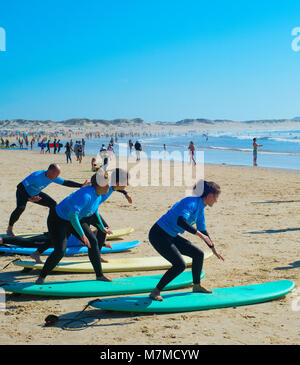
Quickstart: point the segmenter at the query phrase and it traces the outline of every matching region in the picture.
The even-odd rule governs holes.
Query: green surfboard
[[[179,312],[196,311],[220,308],[248,305],[273,300],[281,297],[289,293],[294,287],[294,282],[287,280],[282,280],[260,284],[244,286],[213,289],[213,294],[193,293],[192,291],[186,292],[167,293],[162,295],[163,301],[161,302],[152,300],[147,296],[132,296],[101,299],[91,304],[92,306],[103,310],[137,312],[166,312],[164,313]]]
[[[127,277],[121,278],[114,278],[112,282],[106,282],[94,280],[68,281],[47,282],[43,285],[37,285],[34,283],[10,283],[2,285],[3,289],[7,292],[35,295],[50,296],[75,297],[81,297],[104,296],[129,294],[150,292],[155,288],[162,276],[163,275],[154,275],[150,276]],[[191,271],[186,271],[181,274],[165,287],[165,290],[178,289],[192,284],[192,275]],[[204,277],[204,273],[202,273],[202,277]]]

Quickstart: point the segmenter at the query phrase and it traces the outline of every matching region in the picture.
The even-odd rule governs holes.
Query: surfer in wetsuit
[[[123,194],[127,200],[131,205],[132,201],[132,198],[125,189],[125,185],[128,185],[128,177],[124,183],[124,188],[122,185],[120,188],[120,169],[116,168],[112,174],[112,177],[116,176],[116,185],[110,187],[109,191],[104,197],[102,201],[103,202],[108,198],[113,191],[116,191]],[[87,219],[86,218],[79,222],[84,223],[92,225],[96,228],[93,232],[94,236],[97,238],[98,242],[99,250],[103,247],[106,239],[106,235],[98,229],[97,225],[97,221],[91,218]],[[48,238],[43,245],[41,244],[33,246],[29,246],[26,241],[25,244],[27,245],[22,247],[36,247],[39,249],[30,255],[37,263],[42,263],[40,256],[48,249],[53,246],[51,242],[50,238]],[[99,214],[104,226],[109,227],[103,218],[103,217]],[[14,243],[10,243],[17,245],[22,246],[23,242],[19,242],[22,244]],[[101,258],[101,262],[109,262],[105,260]],[[80,237],[76,234],[75,236],[81,241]]]
[[[54,247],[54,251],[47,259],[36,283],[40,285],[43,284],[46,277],[55,267],[64,255],[66,250],[67,242],[68,237],[72,234],[81,240],[88,248],[88,255],[96,274],[96,279],[103,281],[112,281],[111,279],[103,275],[100,257],[100,251],[103,245],[112,249],[111,245],[105,242],[106,234],[113,234],[106,223],[100,216],[98,212],[98,208],[103,202],[109,198],[113,191],[119,190],[123,190],[128,183],[128,173],[120,169],[116,169],[109,180],[107,173],[98,172],[92,176],[90,185],[76,191],[68,196],[58,204],[55,208],[50,210],[47,222],[51,243]],[[90,224],[98,229],[96,236],[89,226]],[[111,182],[114,186],[109,186]]]
[[[50,208],[54,208],[56,205],[56,201],[54,200],[48,195],[41,191],[51,183],[54,183],[69,187],[77,188],[84,187],[90,183],[86,180],[83,184],[63,179],[59,177],[61,170],[60,166],[57,164],[51,164],[47,170],[43,170],[34,172],[30,175],[25,178],[22,182],[17,185],[16,197],[17,201],[17,207],[12,213],[9,220],[9,224],[7,230],[7,235],[13,236],[13,226],[18,220],[25,209],[28,201]]]
[[[213,292],[206,289],[200,285],[200,280],[204,257],[204,253],[189,241],[178,234],[186,231],[199,237],[210,247],[217,258],[224,260],[222,256],[217,252],[206,230],[204,210],[207,205],[211,207],[217,202],[220,192],[220,187],[215,183],[201,180],[193,187],[193,196],[185,198],[178,202],[151,227],[149,234],[149,241],[156,250],[159,253],[173,265],[163,276],[155,288],[150,294],[150,299],[161,301],[163,300],[160,294],[161,290],[176,277],[185,270],[186,266],[184,261],[182,255],[192,257],[193,292],[209,293]],[[196,223],[196,228],[191,225]]]
[[[0,245],[10,245],[17,246],[25,248],[37,248],[37,251],[34,252],[29,256],[34,259],[36,263],[41,264],[43,263],[40,257],[42,254],[44,252],[53,246],[50,239],[49,232],[45,232],[45,233],[26,238],[18,236],[14,236],[0,237]],[[133,201],[126,190],[116,190],[115,187],[112,187],[113,190],[123,194],[126,198],[130,205]],[[100,243],[99,249],[103,246],[106,238],[102,236]],[[100,218],[105,226],[106,224],[102,216],[100,214]],[[96,228],[93,232],[96,237],[98,231]],[[107,261],[101,257],[101,262],[109,262]]]

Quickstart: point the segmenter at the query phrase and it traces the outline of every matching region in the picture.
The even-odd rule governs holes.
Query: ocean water
[[[252,140],[255,136],[257,139],[257,143],[264,146],[258,148],[258,156],[257,160],[258,166],[265,167],[296,169],[300,169],[300,129],[298,130],[277,130],[269,131],[265,130],[249,131],[218,131],[195,134],[187,133],[184,135],[171,135],[144,137],[135,137],[131,138],[134,144],[137,139],[142,144],[143,152],[142,158],[150,158],[171,159],[179,161],[189,161],[188,146],[190,141],[193,141],[196,148],[196,161],[200,162],[204,155],[204,163],[237,165],[248,166],[253,166]],[[86,139],[86,155],[96,156],[102,144],[108,145],[110,138],[102,138],[100,139]],[[124,138],[116,138],[114,148],[115,154],[123,156],[129,155],[128,141],[129,137]],[[166,144],[167,154],[163,150],[163,144]],[[135,151],[131,156],[135,158]]]

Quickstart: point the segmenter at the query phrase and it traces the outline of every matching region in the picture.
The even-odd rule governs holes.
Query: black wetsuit
[[[30,196],[27,192],[22,182],[17,185],[16,197],[17,203],[17,207],[12,213],[9,220],[9,226],[13,226],[15,223],[19,218],[24,211],[26,207],[28,200]],[[51,209],[55,207],[57,203],[56,202],[55,200],[50,197],[50,196],[43,192],[41,192],[37,195],[42,199],[34,203],[47,207]],[[75,182],[67,180],[63,180],[65,181],[61,184],[64,186],[70,187],[79,188],[83,185],[82,184]]]
[[[184,238],[179,235],[172,237],[166,232],[156,223],[155,223],[150,230],[149,235],[149,241],[159,254],[161,255],[173,265],[162,277],[157,286],[160,291],[169,283],[182,272],[186,269],[186,265],[182,255],[184,255],[192,258],[192,269],[193,283],[198,284],[200,283],[202,267],[203,267],[204,255],[203,251]],[[177,223],[181,227],[185,230],[193,234],[194,234],[198,231],[186,221],[183,217],[179,217]],[[201,232],[209,237],[208,233],[205,230]]]
[[[78,238],[81,242],[81,238],[70,221],[66,221],[58,216],[55,209],[51,209],[47,220],[47,224],[50,237],[50,243],[44,245],[37,250],[41,253],[50,247],[54,247],[54,250],[48,258],[40,274],[40,278],[45,278],[55,267],[64,255],[67,247],[67,240],[71,234]],[[80,224],[84,232],[90,243],[91,248],[88,249],[88,255],[97,277],[103,276],[103,273],[100,258],[100,252],[105,242],[106,237],[106,233],[105,233],[99,229],[99,222],[95,213],[92,216],[81,219]],[[100,216],[104,227],[109,227],[101,215]],[[96,234],[91,230],[90,226],[93,226],[98,229]],[[125,195],[128,193],[124,190],[120,191],[117,191]]]
[[[4,245],[13,245],[26,248],[38,248],[45,245],[50,245],[49,247],[51,247],[51,243],[50,237],[48,233],[44,233],[44,234],[34,236],[26,238],[21,237],[17,236],[10,236],[4,237],[2,238],[3,244]]]
[[[45,278],[55,267],[64,255],[67,247],[67,240],[71,234],[80,239],[80,237],[70,222],[59,217],[54,209],[50,210],[47,222],[50,238],[50,242],[48,246],[44,244],[42,251],[54,245],[54,250],[46,261],[40,275],[41,278]],[[90,217],[82,219],[80,223],[84,232],[90,243],[91,248],[88,249],[88,255],[97,277],[101,277],[103,275],[100,257],[100,251],[105,242],[106,234],[99,229],[98,230],[96,236],[89,226],[91,225],[97,228],[97,224],[99,224],[98,219],[95,214]],[[101,217],[104,226],[107,226],[105,221]]]

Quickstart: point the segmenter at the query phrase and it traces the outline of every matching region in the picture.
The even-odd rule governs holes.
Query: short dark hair
[[[216,183],[211,181],[202,180],[203,183],[202,188],[202,193],[201,195],[199,194],[202,199],[211,193],[214,194],[220,194],[221,190],[220,186]],[[201,180],[196,184],[194,185],[193,190],[195,190],[197,185],[201,182]]]
[[[59,166],[55,163],[53,163],[49,165],[48,170],[57,169],[58,167]]]

